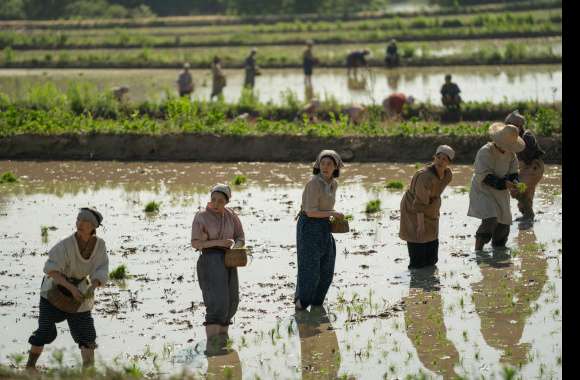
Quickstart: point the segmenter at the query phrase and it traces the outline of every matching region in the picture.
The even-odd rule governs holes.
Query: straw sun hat
[[[503,150],[515,153],[519,153],[525,149],[525,143],[523,139],[519,135],[519,130],[516,126],[509,124],[505,124],[501,122],[496,122],[491,125],[489,129],[489,133],[491,137],[493,142]]]

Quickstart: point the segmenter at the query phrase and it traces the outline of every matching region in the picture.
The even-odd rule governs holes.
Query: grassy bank
[[[251,92],[245,90],[236,104],[228,104],[223,102],[191,101],[180,98],[170,98],[160,103],[120,104],[114,100],[110,94],[101,94],[88,84],[72,84],[66,93],[59,92],[52,84],[32,88],[25,99],[13,101],[4,95],[0,96],[0,136],[28,133],[47,134],[80,133],[121,133],[153,134],[176,133],[208,133],[228,135],[256,135],[279,134],[324,136],[374,136],[447,134],[464,135],[484,135],[491,120],[501,120],[516,107],[527,117],[531,128],[541,135],[549,136],[562,130],[561,104],[552,105],[523,102],[498,104],[469,102],[464,104],[460,117],[463,122],[442,124],[441,120],[449,120],[449,115],[442,107],[429,104],[418,104],[405,108],[402,118],[390,119],[380,105],[369,106],[361,123],[352,123],[344,111],[345,107],[331,98],[323,102],[314,120],[309,120],[302,112],[303,103],[291,92],[286,93],[284,102],[280,105],[259,103]]]

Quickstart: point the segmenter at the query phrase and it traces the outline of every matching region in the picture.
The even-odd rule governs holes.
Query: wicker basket
[[[331,232],[334,233],[347,233],[350,231],[349,227],[348,220],[344,219],[335,219],[331,221]]]
[[[229,268],[242,267],[247,265],[248,257],[246,248],[235,248],[231,249],[225,249],[225,266]]]
[[[68,292],[66,289],[59,285],[55,285],[47,292],[47,300],[55,307],[62,311],[69,313],[76,313],[80,306],[81,306],[81,302],[78,301],[71,296],[66,295],[61,289],[61,288]]]

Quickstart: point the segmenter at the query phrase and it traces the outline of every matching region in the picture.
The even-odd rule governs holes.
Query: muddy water
[[[400,180],[408,184],[416,166],[393,164],[349,164],[341,175],[336,209],[353,215],[350,234],[336,235],[337,253],[334,282],[327,296],[326,315],[308,314],[296,315],[291,304],[296,276],[295,223],[303,184],[308,180],[309,165],[299,164],[246,163],[242,164],[27,162],[0,162],[0,172],[10,170],[22,179],[18,184],[0,186],[0,363],[10,363],[10,355],[27,351],[27,338],[36,326],[38,291],[47,250],[62,237],[71,234],[77,207],[93,205],[105,215],[104,227],[99,233],[107,243],[111,269],[124,263],[133,277],[123,282],[113,282],[99,292],[94,312],[101,364],[133,363],[146,373],[176,373],[183,370],[244,378],[333,378],[344,375],[362,379],[399,378],[422,372],[430,376],[449,378],[454,376],[500,378],[503,365],[520,365],[522,377],[561,377],[562,333],[561,166],[549,166],[536,195],[537,221],[533,231],[519,232],[514,224],[510,238],[511,255],[488,251],[478,256],[471,251],[477,220],[466,217],[471,166],[454,166],[454,180],[444,194],[441,219],[440,258],[436,271],[408,272],[406,247],[398,238],[398,207],[402,192],[386,190],[385,180]],[[241,302],[231,330],[232,350],[228,355],[206,358],[204,354],[203,305],[195,274],[197,255],[189,246],[190,225],[195,211],[208,200],[208,188],[216,182],[230,181],[237,174],[247,175],[248,184],[234,188],[231,205],[239,211],[253,255],[249,265],[239,270]],[[65,326],[60,324],[58,337],[39,362],[43,366],[56,366],[49,353],[63,348],[66,366],[81,359]],[[367,200],[381,199],[382,213],[368,217],[363,211]],[[144,204],[154,199],[162,204],[158,215],[145,216]],[[41,226],[54,226],[43,239]]]
[[[562,65],[531,66],[519,65],[515,66],[445,67],[428,68],[374,69],[361,72],[357,79],[347,78],[345,69],[316,69],[313,78],[313,87],[304,87],[304,78],[301,70],[293,69],[274,70],[264,69],[261,76],[257,77],[255,89],[260,101],[280,103],[285,99],[284,92],[291,91],[301,100],[316,97],[322,100],[333,97],[341,103],[358,102],[363,104],[380,103],[391,92],[400,92],[414,96],[417,101],[440,104],[440,91],[445,73],[453,73],[453,80],[460,86],[464,101],[490,101],[496,103],[506,101],[536,100],[542,102],[562,101]],[[129,99],[136,102],[147,100],[157,101],[176,91],[174,84],[179,70],[152,70],[146,69],[114,70],[38,69],[32,70],[17,69],[13,70],[0,70],[0,89],[14,98],[24,97],[31,86],[51,81],[64,90],[72,81],[88,81],[96,84],[101,91],[123,84],[130,86]],[[227,102],[235,102],[239,100],[243,83],[243,70],[225,70],[228,84],[223,93]],[[211,78],[209,70],[192,70],[196,88],[193,98],[208,99],[211,92]]]

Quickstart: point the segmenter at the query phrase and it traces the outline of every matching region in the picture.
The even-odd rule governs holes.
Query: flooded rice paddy
[[[92,204],[104,214],[104,227],[98,232],[107,242],[111,270],[124,263],[132,277],[123,281],[114,281],[98,292],[94,314],[98,337],[98,362],[109,365],[133,363],[145,373],[173,374],[183,370],[214,378],[272,379],[399,378],[422,373],[435,378],[467,377],[502,378],[503,366],[516,365],[523,378],[561,378],[562,338],[562,225],[561,166],[549,166],[536,194],[537,221],[532,231],[519,231],[514,223],[508,244],[512,252],[473,253],[473,236],[479,221],[466,217],[471,166],[453,166],[454,180],[444,194],[441,218],[439,262],[435,271],[409,271],[406,245],[398,237],[398,207],[403,192],[385,189],[386,180],[401,180],[407,185],[416,169],[413,164],[349,164],[341,174],[336,209],[354,216],[349,234],[335,235],[337,246],[335,277],[326,300],[326,315],[295,314],[292,301],[296,275],[295,220],[303,185],[309,177],[310,164],[241,163],[237,164],[74,162],[0,162],[0,172],[11,170],[21,181],[0,188],[0,364],[14,361],[12,354],[26,353],[29,334],[36,328],[38,294],[47,250],[61,238],[73,232],[77,208]],[[230,182],[237,173],[247,175],[247,184],[234,187],[230,206],[238,210],[253,254],[248,266],[239,269],[241,303],[230,332],[231,352],[225,356],[205,357],[204,308],[194,269],[198,255],[190,246],[190,225],[197,208],[206,204],[210,186],[217,182]],[[49,353],[64,349],[64,365],[77,364],[81,359],[65,324],[59,324],[59,336],[38,363],[43,367],[57,366]],[[364,214],[365,202],[380,198],[382,211],[374,216]],[[159,214],[145,215],[144,204],[153,200],[161,203]],[[50,227],[43,237],[41,227]]]
[[[466,101],[490,101],[496,103],[507,101],[528,101],[550,102],[562,100],[562,65],[515,65],[511,66],[482,66],[381,69],[361,70],[356,80],[347,78],[346,69],[315,69],[311,87],[305,87],[302,71],[298,69],[262,69],[263,75],[257,77],[255,91],[260,101],[265,102],[283,103],[287,92],[291,91],[301,100],[317,97],[322,100],[332,98],[343,104],[353,102],[364,104],[381,103],[386,96],[394,92],[402,92],[413,97],[418,101],[440,104],[440,89],[444,81],[444,74],[453,73],[453,81],[460,85],[462,98]],[[24,98],[31,86],[52,82],[65,91],[71,82],[86,81],[96,84],[100,90],[110,90],[113,86],[126,85],[130,87],[129,97],[130,101],[141,102],[146,100],[157,101],[166,98],[168,93],[175,95],[176,91],[175,83],[179,70],[151,69],[0,69],[0,89],[13,98]],[[226,102],[237,102],[240,97],[244,78],[243,70],[225,70],[228,84],[224,91]],[[209,70],[192,70],[195,86],[194,98],[208,99],[211,92],[211,78]]]

